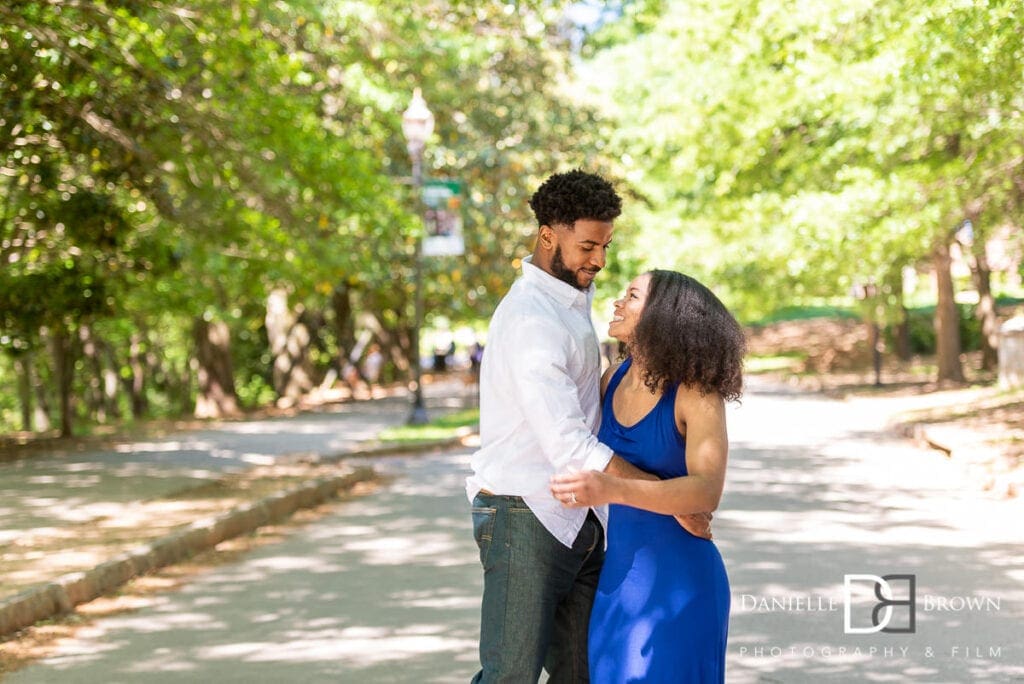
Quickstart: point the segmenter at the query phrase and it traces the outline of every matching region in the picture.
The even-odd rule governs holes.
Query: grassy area
[[[808,305],[804,306],[791,306],[782,308],[757,321],[751,321],[749,325],[758,326],[788,321],[798,321],[818,318],[859,319],[860,316],[854,308],[828,305]]]
[[[817,318],[860,319],[861,315],[854,306],[818,305],[796,305],[783,307],[758,320],[747,322],[752,326],[761,326],[776,323],[791,321],[799,321]],[[1024,297],[1003,294],[996,297],[996,305],[1000,308],[1009,308],[1024,304]],[[919,303],[913,302],[907,302],[907,309],[912,313],[916,312],[930,317],[934,313],[935,307],[934,302]]]
[[[404,426],[386,429],[378,435],[378,439],[384,443],[405,445],[438,440],[452,439],[466,434],[477,426],[479,422],[479,408],[473,408],[450,414],[431,420],[428,424],[420,426]]]
[[[755,374],[785,371],[795,371],[797,365],[806,360],[808,354],[801,352],[788,352],[774,355],[748,355],[744,361],[744,373]]]

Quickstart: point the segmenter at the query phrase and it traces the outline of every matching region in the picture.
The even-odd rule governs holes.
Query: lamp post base
[[[407,425],[423,425],[428,423],[429,419],[425,407],[420,403],[414,403],[411,411],[407,420]]]

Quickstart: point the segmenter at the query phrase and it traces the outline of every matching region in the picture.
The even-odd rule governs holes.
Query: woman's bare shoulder
[[[622,364],[622,360],[613,364],[603,373],[601,380],[600,389],[601,397],[603,398],[606,392],[609,383],[614,374]]]
[[[692,419],[711,418],[717,420],[724,420],[724,400],[721,395],[716,392],[703,393],[699,388],[680,385],[677,390],[674,407],[677,423],[683,426]]]

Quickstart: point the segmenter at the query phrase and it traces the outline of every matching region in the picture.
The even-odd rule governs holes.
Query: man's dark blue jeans
[[[473,526],[484,574],[480,646],[481,671],[471,681],[485,684],[537,682],[543,668],[547,670],[551,684],[589,682],[587,643],[589,618],[604,556],[603,529],[592,511],[570,550],[541,525],[521,497],[480,494],[474,499],[472,511]]]

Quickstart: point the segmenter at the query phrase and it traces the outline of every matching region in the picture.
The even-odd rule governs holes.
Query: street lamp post
[[[419,88],[415,88],[412,101],[402,117],[402,127],[412,164],[413,179],[418,207],[422,191],[423,180],[422,171],[422,158],[426,141],[432,133],[434,125],[434,117],[428,108]],[[415,316],[412,339],[412,358],[414,385],[414,392],[412,409],[407,422],[412,425],[422,425],[428,420],[423,398],[421,376],[420,351],[420,332],[423,316],[422,257],[422,236],[417,238],[414,260]]]
[[[875,386],[881,386],[881,331],[878,319],[878,305],[875,297],[880,293],[878,288],[873,282],[855,284],[854,293],[857,298],[865,302],[865,314],[868,318],[871,333],[870,342],[872,352]]]

